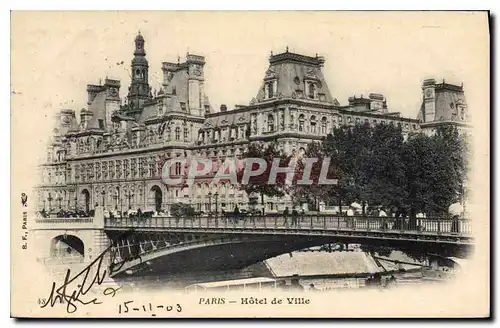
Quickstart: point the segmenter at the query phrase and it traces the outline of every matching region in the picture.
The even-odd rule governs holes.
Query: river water
[[[324,290],[358,288],[365,288],[367,279],[378,273],[382,276],[381,284],[386,285],[385,281],[392,276],[398,285],[420,284],[441,281],[454,275],[448,270],[440,272],[432,271],[427,268],[423,267],[421,263],[407,256],[403,252],[394,251],[387,257],[388,261],[381,260],[359,250],[355,251],[339,251],[335,252],[321,251],[295,252],[278,256],[240,270],[205,272],[197,272],[164,276],[153,276],[116,280],[115,283],[122,285],[125,289],[140,290],[156,290],[160,288],[183,290],[190,284],[260,277],[276,278],[285,281],[288,286],[294,281],[299,283],[306,290],[310,288],[317,290]],[[394,263],[390,261],[400,261],[407,264]]]

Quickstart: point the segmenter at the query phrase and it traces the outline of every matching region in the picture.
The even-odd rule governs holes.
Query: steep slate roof
[[[104,123],[105,121],[106,99],[107,95],[106,90],[98,93],[90,105],[88,110],[93,113],[93,115],[87,125],[87,129],[100,129],[99,122],[100,118]]]
[[[311,57],[289,52],[281,53],[270,57],[270,65],[265,77],[275,76],[278,80],[276,94],[280,94],[286,98],[292,98],[292,94],[298,89],[305,93],[304,86],[304,78],[311,78],[320,82],[320,87],[316,92],[325,94],[325,102],[329,103],[333,103],[333,99],[321,69],[324,62],[323,57]],[[257,100],[264,99],[264,81],[257,95]]]
[[[459,120],[460,114],[458,111],[457,105],[460,101],[462,105],[466,105],[466,103],[463,91],[452,91],[447,88],[440,89],[437,86],[436,91],[436,113],[435,120]]]
[[[217,115],[207,117],[205,120],[204,127],[222,127],[236,125],[244,123],[250,123],[250,114],[248,111],[244,111],[238,112],[233,110],[225,113],[223,112],[218,112]]]

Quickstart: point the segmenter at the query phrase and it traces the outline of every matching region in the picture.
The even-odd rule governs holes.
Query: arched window
[[[304,129],[305,119],[303,114],[301,114],[298,119],[299,121],[299,131],[304,131]]]
[[[180,130],[181,131],[180,127],[176,127],[175,130],[175,140],[178,140],[176,141],[180,140],[180,132],[181,134]]]
[[[323,117],[321,121],[321,132],[322,134],[326,134],[327,132],[327,118],[325,117]]]
[[[317,124],[316,120],[316,116],[314,115],[312,115],[310,119],[310,132],[313,133],[317,133],[317,129],[316,124]]]
[[[314,83],[309,83],[308,92],[308,96],[310,99],[314,99],[315,97],[315,87]]]
[[[275,124],[274,120],[274,116],[271,114],[269,115],[268,116],[268,132],[274,132]]]
[[[188,141],[189,137],[189,130],[188,128],[184,128],[184,141]]]

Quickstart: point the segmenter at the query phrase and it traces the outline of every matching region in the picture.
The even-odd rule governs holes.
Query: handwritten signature
[[[116,245],[117,241],[131,233],[130,230],[119,236],[95,259],[84,269],[71,278],[71,269],[67,269],[63,284],[59,288],[54,280],[48,300],[40,307],[44,308],[48,306],[52,307],[65,301],[67,305],[66,308],[67,313],[73,313],[77,311],[78,307],[77,305],[102,304],[96,297],[86,300],[81,298],[89,293],[95,284],[100,285],[103,283],[107,275],[117,271],[128,261],[133,259],[140,258],[140,256],[135,256],[127,258],[119,264],[111,266],[108,274],[108,270],[102,268],[105,255]],[[114,297],[116,293],[122,287],[108,287],[101,293],[104,295]],[[111,252],[111,263],[113,264],[116,257],[116,252]],[[77,284],[75,289],[71,290],[70,284]],[[91,274],[92,269],[96,265],[95,273]],[[79,277],[83,280],[78,281]]]

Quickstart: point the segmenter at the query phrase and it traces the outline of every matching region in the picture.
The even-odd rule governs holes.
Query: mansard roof
[[[299,98],[301,93],[305,94],[307,90],[304,81],[315,81],[318,94],[324,94],[324,99],[320,102],[333,103],[333,99],[321,69],[325,60],[321,57],[313,57],[287,52],[277,55],[271,56],[269,61],[270,65],[265,75],[264,80],[258,92],[256,99],[259,102],[264,100],[265,95],[264,86],[266,82],[273,79],[277,79],[277,89],[275,92],[277,98]]]

